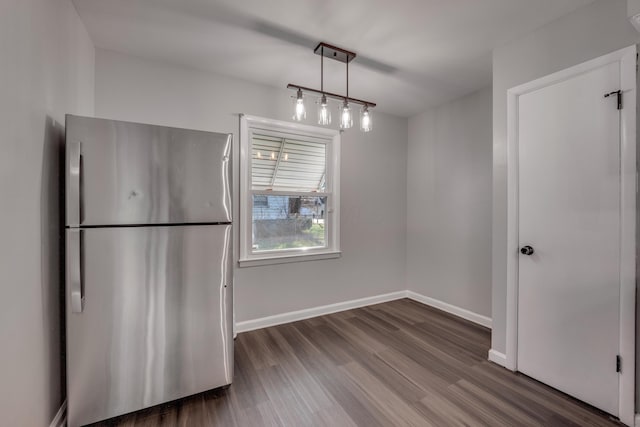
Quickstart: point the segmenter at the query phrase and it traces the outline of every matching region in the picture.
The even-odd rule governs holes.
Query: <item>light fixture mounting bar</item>
[[[311,88],[289,83],[287,86],[288,89],[299,89],[305,92],[310,92],[315,93],[321,96],[323,94],[327,97],[342,101],[346,99],[349,103],[353,103],[365,106],[365,105],[371,107],[371,108],[376,107],[376,103],[371,102],[349,97],[346,97],[342,95],[336,94],[329,92]]]
[[[356,57],[356,53],[322,42],[320,42],[314,50],[314,53],[318,55],[322,55],[325,57],[345,63],[349,63]]]

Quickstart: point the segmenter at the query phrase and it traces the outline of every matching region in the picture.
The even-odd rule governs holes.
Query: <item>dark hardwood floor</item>
[[[490,344],[489,330],[413,301],[405,299],[241,334],[236,339],[235,376],[233,385],[226,390],[218,390],[115,419],[105,424],[115,426],[448,426],[604,426],[621,425],[601,412],[525,376],[512,373],[486,360]]]

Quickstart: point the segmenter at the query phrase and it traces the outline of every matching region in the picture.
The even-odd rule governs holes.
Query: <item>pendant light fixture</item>
[[[326,95],[323,94],[320,100],[318,111],[318,124],[326,126],[331,124],[331,111],[328,105]]]
[[[294,112],[293,119],[297,121],[301,121],[306,118],[306,110],[304,102],[302,90],[298,89],[296,97],[294,101]]]
[[[343,104],[341,108],[341,112],[340,129],[347,129],[351,128],[353,124],[353,120],[348,100],[349,92],[349,61],[346,64],[346,95],[344,99]]]
[[[353,121],[350,107],[347,100],[345,99],[342,105],[341,109],[341,113],[340,128],[343,129],[348,129],[352,127],[353,123]]]
[[[323,68],[324,50],[324,46],[321,46],[321,93],[322,93],[318,109],[318,124],[326,126],[331,124],[331,111],[328,105],[327,98],[324,92],[323,79]]]
[[[328,103],[328,99],[335,99],[340,101],[339,116],[340,120],[339,124],[341,129],[350,129],[353,125],[353,117],[351,104],[357,104],[362,106],[360,117],[360,129],[364,132],[368,132],[372,130],[372,121],[371,114],[369,109],[375,107],[375,103],[369,101],[365,101],[349,97],[349,63],[356,57],[355,53],[321,42],[314,48],[314,53],[321,56],[321,86],[319,90],[294,84],[288,84],[287,88],[296,90],[294,120],[300,121],[306,118],[306,113],[303,96],[303,92],[314,93],[320,95],[318,106],[318,124],[327,126],[331,124],[331,109]],[[324,69],[323,64],[324,56],[346,64],[346,95],[341,95],[324,91]]]
[[[364,132],[368,132],[372,130],[372,121],[371,114],[370,112],[367,104],[365,104],[361,111],[360,116],[360,130]]]

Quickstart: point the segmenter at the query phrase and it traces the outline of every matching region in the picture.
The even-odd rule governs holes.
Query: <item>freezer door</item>
[[[188,226],[67,229],[67,268],[77,270],[67,275],[66,304],[67,338],[68,423],[71,427],[91,423],[229,384],[233,374],[232,272],[231,225]],[[82,293],[83,306],[74,303],[74,291]],[[82,287],[76,284],[73,278],[80,278]]]
[[[67,115],[66,121],[66,164],[67,226],[153,224],[214,223],[231,221],[231,135],[156,126]]]

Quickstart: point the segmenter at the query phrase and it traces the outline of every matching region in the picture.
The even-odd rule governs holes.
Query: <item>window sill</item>
[[[251,267],[278,264],[309,261],[340,258],[342,253],[339,251],[334,251],[332,252],[327,252],[311,254],[298,254],[257,258],[243,259],[239,260],[239,267]]]

